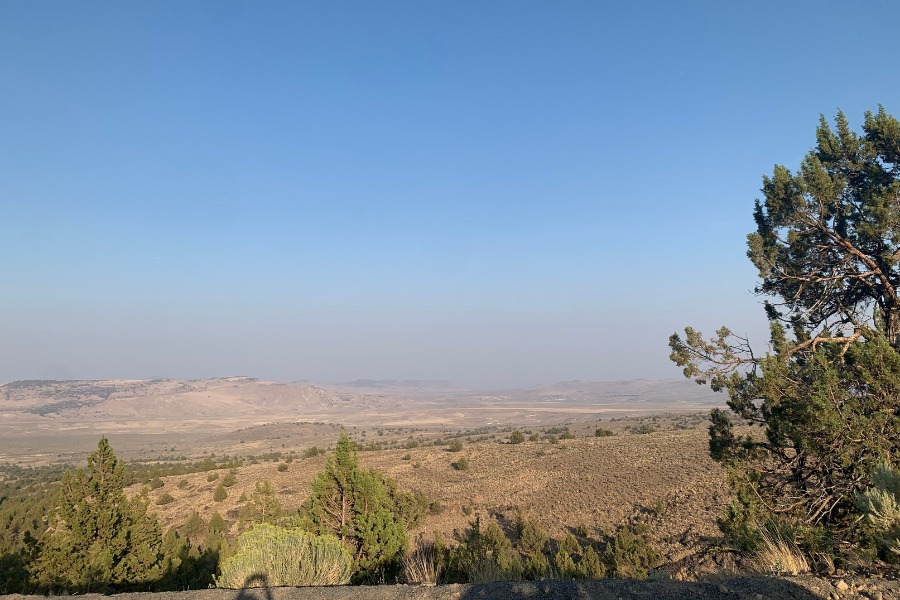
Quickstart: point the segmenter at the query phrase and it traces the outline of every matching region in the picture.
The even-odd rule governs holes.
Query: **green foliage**
[[[525,438],[521,431],[516,430],[511,433],[509,437],[509,444],[519,444],[525,442]]]
[[[210,482],[216,481],[219,477],[219,473],[212,472],[207,475],[207,481]]]
[[[460,452],[463,448],[463,444],[461,440],[457,438],[452,440],[448,445],[448,450],[451,452]]]
[[[325,453],[325,451],[316,447],[317,446],[312,446],[303,452],[302,458],[313,458]]]
[[[571,556],[567,552],[560,548],[554,556],[554,566],[557,576],[561,578],[574,578],[578,572],[575,564]]]
[[[458,561],[470,583],[482,583],[499,580],[521,578],[524,568],[518,553],[514,550],[511,542],[496,522],[492,521],[486,527],[482,527],[480,517],[476,517],[467,530],[463,544],[457,550]]]
[[[581,555],[581,548],[577,540],[571,533],[567,533],[565,537],[559,542],[559,549],[571,556],[577,556]]]
[[[582,559],[578,566],[579,572],[579,577],[590,579],[600,579],[606,576],[606,569],[599,556],[592,546],[588,546],[583,553]]]
[[[338,539],[331,536],[316,536],[300,529],[286,529],[267,524],[260,524],[239,536],[234,553],[221,563],[221,575],[214,580],[218,588],[232,588],[292,586],[317,586],[344,585],[348,583],[352,574],[353,560],[348,550]]]
[[[396,576],[399,571],[402,554],[408,544],[405,519],[410,519],[403,507],[409,504],[408,498],[400,494],[395,485],[376,470],[359,468],[353,444],[345,434],[341,434],[334,453],[327,461],[325,470],[313,480],[311,495],[302,508],[302,516],[308,520],[311,531],[320,535],[332,534],[350,547],[356,562],[356,581],[376,581]]]
[[[516,520],[516,528],[519,536],[518,543],[519,550],[525,555],[530,557],[543,553],[549,540],[549,535],[540,525],[535,519],[523,517],[520,513]]]
[[[159,496],[156,501],[156,505],[164,505],[172,503],[175,500],[173,496],[167,492]]]
[[[151,490],[155,490],[160,488],[164,486],[164,484],[160,478],[159,477],[155,477],[148,483],[149,487]]]
[[[240,510],[240,521],[243,528],[265,523],[277,524],[283,515],[282,506],[270,481],[264,481],[255,483],[255,488],[251,495],[250,499]]]
[[[635,579],[646,579],[650,569],[655,566],[659,559],[659,555],[652,545],[646,533],[639,528],[626,528],[619,529],[614,537],[608,544],[604,552],[603,557],[607,570],[613,577]]]
[[[278,472],[286,472],[289,468],[287,464],[283,462],[277,465],[277,468]]]
[[[221,485],[228,489],[237,483],[236,475],[232,473],[228,473],[222,480]]]
[[[176,486],[179,489],[185,489],[189,486],[189,482],[185,479],[180,479],[182,480],[179,480]]]
[[[112,587],[117,589],[148,585],[162,578],[162,533],[154,515],[147,513],[148,498],[144,494],[128,501],[123,491],[124,469],[116,458],[105,436],[99,442],[97,450],[88,457],[87,468],[64,474],[61,486],[57,513],[51,523],[51,530],[41,546],[34,573],[38,584],[45,589],[65,588],[83,591],[105,591]]]
[[[852,131],[844,115],[838,112],[833,129],[823,117],[816,132],[816,147],[804,158],[796,174],[779,165],[763,182],[763,201],[755,202],[756,231],[748,235],[748,256],[760,272],[757,292],[767,296],[766,313],[770,323],[770,352],[754,355],[748,341],[722,326],[710,340],[690,327],[670,337],[671,359],[692,379],[728,393],[728,407],[735,416],[761,429],[761,434],[738,434],[727,412],[714,409],[710,429],[710,456],[730,466],[737,499],[722,520],[723,531],[735,542],[752,546],[764,531],[799,544],[806,551],[863,551],[868,541],[855,499],[865,492],[876,464],[890,457],[892,467],[900,466],[900,352],[900,185],[900,123],[880,108],[877,114],[866,113],[862,136]]]
[[[884,557],[891,562],[900,562],[900,470],[886,463],[876,465],[872,480],[873,487],[858,495],[856,499],[856,504],[872,528],[879,546],[884,552]]]
[[[213,499],[217,502],[221,502],[225,500],[228,496],[227,492],[221,482],[214,490],[213,495]]]
[[[466,457],[462,456],[454,463],[453,462],[453,467],[457,470],[464,471],[469,469],[469,462]]]
[[[550,562],[546,555],[542,553],[535,553],[527,556],[523,562],[523,576],[528,579],[542,579],[551,576],[551,567]]]
[[[613,430],[605,428],[597,428],[594,433],[595,437],[608,437],[616,435]]]

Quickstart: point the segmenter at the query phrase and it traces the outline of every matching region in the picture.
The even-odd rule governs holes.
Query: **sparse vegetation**
[[[520,431],[516,430],[511,433],[509,437],[509,444],[520,444],[525,441],[525,437]]]

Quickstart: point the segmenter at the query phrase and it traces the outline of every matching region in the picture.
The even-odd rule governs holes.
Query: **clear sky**
[[[843,109],[855,127],[879,104],[900,116],[900,4],[892,0],[851,2],[678,2],[248,1],[40,2],[1,0],[0,22],[0,380],[32,378],[189,377],[241,374],[283,380],[345,381],[360,378],[446,379],[477,386],[528,385],[559,380],[679,377],[667,358],[667,336],[689,324],[707,331],[726,323],[765,347],[765,323],[744,245],[762,176],[777,162],[794,168],[813,144],[818,115]]]

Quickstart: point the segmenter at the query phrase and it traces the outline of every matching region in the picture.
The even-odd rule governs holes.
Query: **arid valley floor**
[[[600,540],[625,524],[647,524],[667,577],[674,580],[724,577],[738,573],[729,552],[725,551],[715,522],[730,498],[723,471],[707,454],[708,409],[723,404],[724,398],[692,383],[680,381],[570,382],[526,390],[480,392],[456,389],[440,382],[360,382],[339,386],[275,383],[237,377],[198,381],[17,382],[0,387],[0,462],[20,465],[81,464],[103,434],[125,461],[194,461],[214,455],[243,459],[225,499],[216,501],[212,494],[219,481],[204,471],[162,478],[162,486],[150,491],[151,505],[164,528],[180,528],[195,509],[206,519],[218,511],[236,533],[240,508],[258,482],[271,481],[285,510],[293,511],[307,498],[313,477],[324,467],[326,455],[309,456],[309,448],[329,449],[343,430],[360,445],[360,465],[377,468],[405,489],[422,492],[435,507],[412,537],[439,534],[448,541],[458,537],[477,515],[509,527],[518,513],[537,519],[555,539],[576,530],[583,538]],[[525,442],[508,443],[512,431],[522,432]],[[165,494],[171,497],[165,505],[156,503]],[[129,492],[137,493],[144,485],[136,484]],[[461,457],[469,464],[460,470]]]

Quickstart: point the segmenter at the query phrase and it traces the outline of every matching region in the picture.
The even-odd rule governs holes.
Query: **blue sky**
[[[744,246],[762,176],[777,162],[794,168],[813,143],[818,116],[843,109],[857,129],[867,109],[899,114],[900,4],[891,1],[756,3],[706,2],[213,2],[0,2],[0,380],[31,378],[192,377],[234,374],[331,382],[365,378],[447,379],[476,386],[528,385],[556,380],[678,377],[667,357],[666,337],[689,324],[708,330],[726,323],[765,345],[765,324]]]

